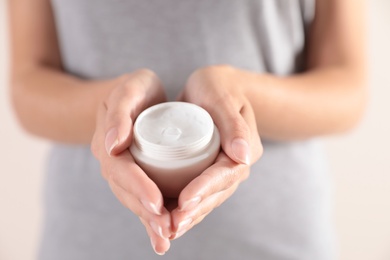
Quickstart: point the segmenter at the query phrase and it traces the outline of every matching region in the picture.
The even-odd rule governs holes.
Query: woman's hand
[[[254,113],[246,95],[247,86],[241,71],[228,66],[221,65],[202,68],[194,72],[190,77],[185,88],[178,98],[180,100],[196,104],[207,110],[212,117],[220,132],[222,149],[215,163],[184,188],[178,199],[178,207],[172,211],[173,235],[171,239],[178,238],[195,225],[233,194],[239,184],[249,176],[250,165],[257,161],[263,153]]]
[[[159,254],[163,254],[169,249],[170,245],[169,238],[171,234],[170,224],[171,222],[170,214],[164,206],[163,197],[159,189],[156,185],[135,162],[128,149],[131,144],[133,122],[140,112],[152,105],[159,103],[164,102],[166,98],[162,87],[156,75],[152,72],[148,70],[140,70],[133,73],[123,76],[118,79],[118,85],[113,89],[108,97],[100,106],[97,116],[96,130],[92,142],[92,150],[94,155],[100,162],[103,177],[107,180],[112,191],[122,204],[139,217],[141,221],[145,226],[155,252]]]

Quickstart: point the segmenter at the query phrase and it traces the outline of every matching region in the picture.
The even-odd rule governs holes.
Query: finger
[[[156,235],[152,228],[147,221],[142,218],[140,218],[141,221],[145,227],[151,242],[152,247],[156,254],[160,255],[164,255],[169,249],[170,247],[170,243],[169,239],[160,237],[161,236]]]
[[[237,164],[234,162],[222,152],[221,152],[217,158],[216,163],[207,169],[199,176],[192,181],[183,189],[178,198],[179,210],[184,211],[189,211],[196,207],[201,201],[215,193],[225,190],[238,183],[240,183],[249,176],[249,166],[241,164]]]
[[[241,114],[243,118],[247,124],[249,128],[251,133],[249,145],[250,145],[251,153],[251,163],[255,162],[262,156],[263,152],[263,147],[261,143],[260,137],[258,133],[257,124],[254,112],[252,106],[251,106],[248,101],[248,104],[244,105],[241,110]]]
[[[216,208],[220,206],[224,202],[235,192],[239,184],[240,183],[236,183],[236,184],[229,188],[225,190],[216,193],[210,196],[205,199],[195,208],[190,211],[185,211],[185,212],[177,210],[177,209],[172,212],[172,227],[173,235],[170,239],[174,239],[179,237],[187,231],[191,229],[194,225],[198,224],[201,220]]]
[[[108,100],[106,101],[107,111],[105,122],[105,147],[109,155],[114,155],[121,152],[130,146],[132,136],[131,135],[131,128],[136,117],[140,113],[145,109],[150,106],[164,101],[165,97],[161,84],[156,74],[148,70],[139,70],[129,75],[124,81],[121,86],[113,90]]]
[[[195,226],[201,222],[208,214],[204,214],[197,219],[190,223],[190,225],[184,229],[179,231],[180,232],[175,233],[171,236],[170,240],[174,240],[179,238],[189,231],[190,230]]]
[[[114,158],[116,161],[102,171],[108,176],[108,181],[109,183],[113,182],[114,183],[123,189],[128,193],[133,195],[135,197],[152,213],[157,215],[161,215],[164,201],[161,192],[157,186],[145,173],[134,161],[129,151],[125,151],[120,155]]]
[[[134,214],[143,219],[147,221],[148,225],[151,227],[155,234],[163,238],[169,238],[171,235],[171,230],[170,223],[171,225],[171,220],[169,212],[165,209],[162,210],[162,214],[158,215],[154,214],[145,208],[143,204],[134,196],[130,194],[114,183],[109,183],[110,187],[112,191],[116,197],[122,204],[122,205],[131,210]]]
[[[209,112],[220,132],[222,148],[229,157],[236,162],[242,164],[250,165],[251,161],[251,152],[249,144],[251,140],[251,129],[240,113],[244,106],[244,104],[239,103],[231,96],[227,95],[212,104],[207,104],[206,109]]]
[[[188,225],[189,226],[184,229],[183,229],[176,233],[172,233],[174,234],[170,237],[170,240],[174,240],[179,238],[189,231],[191,229],[202,221],[208,214],[205,214],[199,217]]]
[[[115,158],[109,157],[99,144],[101,144],[100,140],[104,137],[104,129],[102,124],[98,123],[105,119],[106,111],[105,106],[101,106],[99,109],[97,121],[98,125],[92,143],[92,149],[96,157],[100,159],[101,163],[103,177],[107,180],[113,192],[123,205],[128,208],[137,215],[147,219],[152,219],[149,215],[163,215],[160,219],[151,225],[155,228],[156,232],[163,236],[168,237],[170,233],[170,220],[169,213],[163,206],[163,199],[161,193],[157,187],[134,162],[128,150]],[[122,182],[126,183],[122,189]]]

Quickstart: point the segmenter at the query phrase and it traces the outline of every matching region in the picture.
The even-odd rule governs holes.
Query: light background
[[[339,240],[340,260],[390,260],[390,119],[389,115],[390,107],[390,0],[370,0],[368,6],[370,77],[371,99],[366,115],[359,127],[349,135],[329,138],[325,139],[335,187],[334,204],[335,211],[334,218]],[[19,128],[11,111],[7,83],[7,68],[5,1],[0,0],[0,260],[32,260],[36,250],[42,216],[40,199],[43,179],[42,171],[45,155],[48,149],[48,143],[28,136]]]

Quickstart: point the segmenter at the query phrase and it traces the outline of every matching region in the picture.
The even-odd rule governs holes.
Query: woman
[[[154,252],[171,259],[332,259],[334,255],[331,226],[329,222],[329,186],[320,148],[313,138],[345,131],[353,127],[361,116],[366,99],[363,20],[363,1],[313,0],[227,0],[178,1],[136,0],[107,1],[101,0],[39,0],[29,1],[9,0],[12,38],[12,98],[20,122],[29,132],[56,142],[48,162],[45,192],[45,218],[39,259],[153,259],[157,257],[146,245],[149,236]],[[132,124],[139,113],[149,106],[176,98],[200,105],[211,114],[221,133],[222,149],[215,163],[185,188],[176,201],[165,201],[157,187],[135,163],[128,149],[132,139]],[[146,228],[146,236],[137,216]]]

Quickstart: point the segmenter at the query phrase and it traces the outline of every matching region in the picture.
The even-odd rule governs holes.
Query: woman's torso
[[[296,73],[304,69],[305,31],[314,13],[314,0],[199,0],[195,1],[183,0],[52,0],[56,19],[64,68],[66,72],[88,79],[99,79],[110,78],[140,68],[150,68],[160,76],[170,99],[174,98],[192,72],[199,67],[214,64],[230,64],[239,68],[282,75]],[[253,166],[251,176],[227,202],[213,212],[200,224],[177,241],[173,242],[171,250],[162,258],[173,259],[314,259],[319,260],[331,259],[331,234],[328,219],[329,210],[328,183],[320,150],[315,141],[280,143],[264,141],[264,157]],[[99,165],[86,146],[72,146],[56,144],[50,156],[45,191],[45,221],[40,259],[156,259],[144,229],[138,219],[117,201],[100,175]]]

